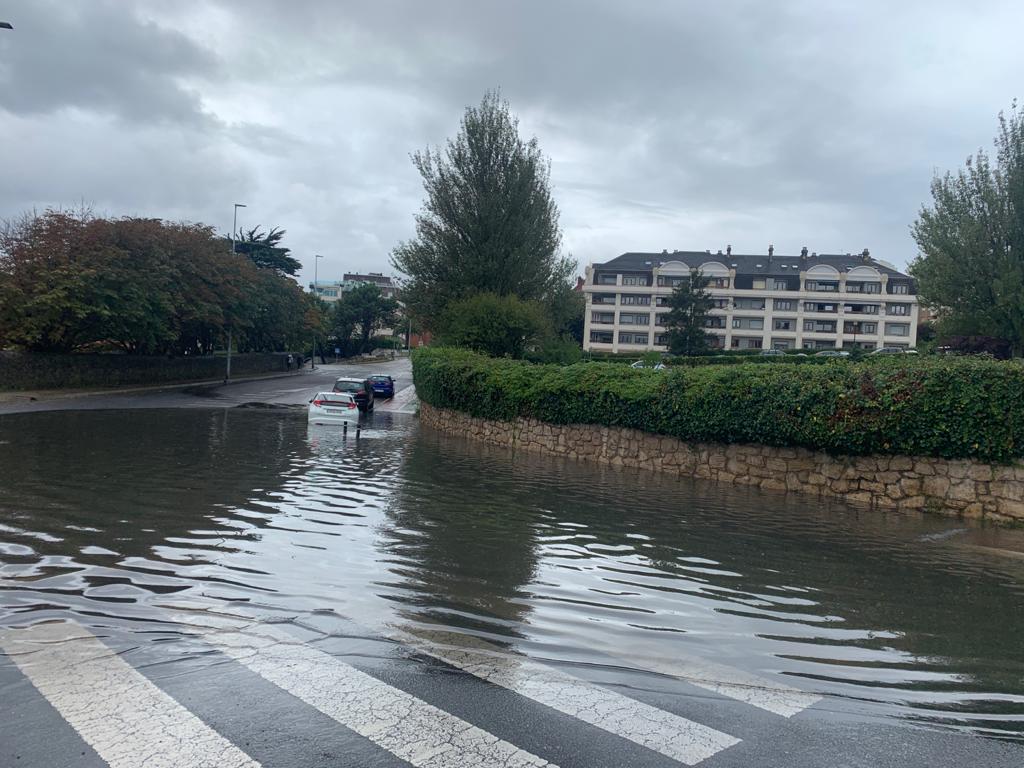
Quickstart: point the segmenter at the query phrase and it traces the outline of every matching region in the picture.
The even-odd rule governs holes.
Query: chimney
[[[865,248],[864,248],[861,254],[862,259],[866,262],[869,261],[870,255],[869,249]]]
[[[722,251],[720,248],[717,252],[717,255],[720,256],[722,255]]]
[[[801,259],[806,259],[808,256],[808,249],[805,245],[801,250],[800,255]]]
[[[731,245],[727,245],[726,251],[726,255],[731,256],[732,251],[732,247]]]
[[[768,250],[768,256],[771,258],[773,255],[774,251],[774,247],[773,245],[769,245]]]

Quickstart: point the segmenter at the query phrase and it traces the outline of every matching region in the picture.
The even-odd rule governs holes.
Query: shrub
[[[895,357],[855,363],[845,360],[828,360],[812,365],[741,364],[685,366],[661,372],[593,362],[567,366],[541,365],[491,358],[461,350],[432,348],[415,351],[412,361],[418,397],[430,405],[464,411],[474,416],[507,421],[523,415],[558,424],[583,423],[634,428],[690,441],[798,446],[838,454],[900,454],[1005,461],[1024,456],[1024,365],[987,360]]]
[[[548,322],[540,305],[535,302],[524,301],[516,296],[500,296],[490,293],[483,293],[451,304],[442,316],[440,324],[440,336],[443,344],[471,349],[492,355],[521,358],[527,350],[546,334]]]

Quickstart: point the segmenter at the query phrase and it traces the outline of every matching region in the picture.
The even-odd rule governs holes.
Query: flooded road
[[[306,423],[304,413],[228,409],[57,412],[0,416],[0,631],[60,618],[97,636],[177,698],[173,680],[195,680],[229,673],[226,658],[326,713],[392,755],[419,764],[326,709],[292,677],[255,665],[222,635],[210,647],[197,645],[197,627],[254,621],[301,640],[419,698],[442,697],[436,706],[472,722],[495,688],[640,745],[653,762],[619,755],[607,764],[659,765],[723,758],[788,722],[824,721],[884,727],[913,725],[1001,737],[993,743],[1016,754],[1024,733],[1024,537],[1020,531],[982,530],[954,520],[868,511],[848,505],[522,455],[442,436],[402,414],[376,413],[358,441]],[[666,710],[702,724],[693,742],[711,744],[703,754],[628,733],[562,694],[575,680],[648,708],[633,719]],[[535,755],[545,750],[544,730],[519,738],[505,719],[480,725]],[[443,686],[470,676],[481,688],[448,697]],[[387,677],[400,663],[429,671],[417,677]],[[0,682],[29,695],[9,664]],[[558,730],[566,751],[588,748]],[[366,754],[354,764],[391,764]]]

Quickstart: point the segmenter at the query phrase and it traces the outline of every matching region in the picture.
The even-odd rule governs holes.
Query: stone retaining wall
[[[725,482],[752,485],[771,491],[788,491],[849,499],[880,507],[930,511],[1003,522],[1024,522],[1024,464],[994,465],[974,461],[902,456],[836,456],[804,449],[741,444],[686,443],[675,438],[628,429],[590,425],[557,425],[530,419],[502,422],[473,417],[460,412],[423,405],[419,406],[422,422],[444,432],[511,448],[627,467],[635,467]]]

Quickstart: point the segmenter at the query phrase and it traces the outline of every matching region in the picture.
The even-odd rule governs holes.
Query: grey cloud
[[[164,28],[136,16],[129,4],[121,2],[63,2],[42,0],[17,6],[15,33],[0,38],[0,107],[16,114],[50,113],[71,108],[114,115],[134,122],[196,123],[210,119],[203,111],[198,90],[182,84],[181,78],[215,75],[219,63],[215,55],[178,31]]]
[[[283,226],[296,255],[311,267],[314,252],[326,255],[319,274],[332,277],[353,269],[387,269],[388,250],[411,233],[422,190],[407,155],[456,132],[463,107],[478,100],[486,88],[499,87],[550,157],[567,247],[582,262],[607,259],[624,250],[734,248],[760,253],[772,242],[781,250],[853,251],[864,247],[899,264],[915,255],[908,228],[923,201],[934,169],[954,168],[995,133],[995,114],[1015,96],[1024,55],[1013,33],[1024,23],[1024,11],[1013,2],[989,3],[982,9],[951,2],[847,3],[777,2],[680,3],[673,0],[577,0],[488,3],[453,0],[366,3],[194,0],[166,3],[24,5],[38,21],[18,24],[17,37],[0,38],[0,105],[18,114],[0,114],[0,129],[29,145],[0,192],[0,216],[30,204],[102,200],[113,209],[202,220],[228,228],[232,201],[244,202],[247,225]],[[5,92],[14,71],[24,82],[16,96]],[[109,34],[89,36],[96,18],[109,24]],[[75,70],[69,83],[53,73]]]

